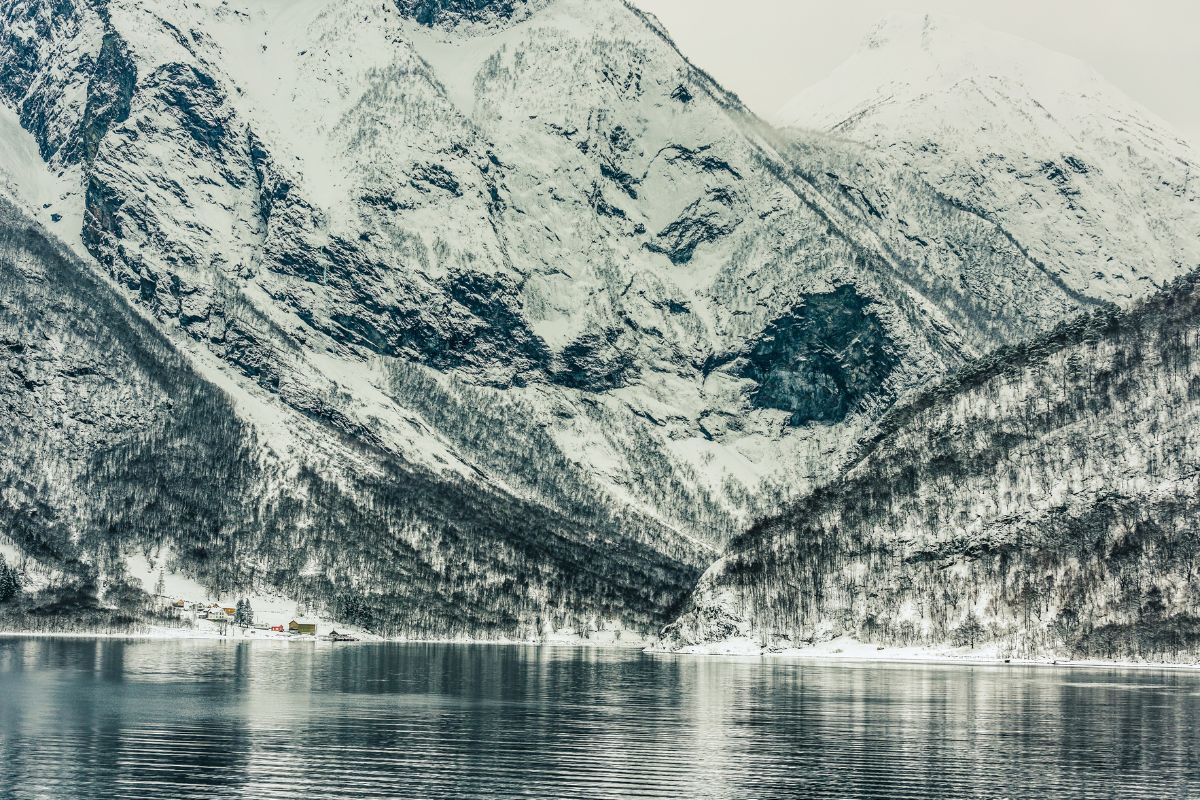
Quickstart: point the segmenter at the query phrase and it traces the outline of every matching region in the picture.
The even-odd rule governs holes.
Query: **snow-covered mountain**
[[[649,628],[686,590],[686,582],[749,517],[833,474],[857,438],[896,397],[1003,343],[1020,339],[1113,295],[1107,285],[1073,284],[999,217],[946,199],[917,165],[826,135],[780,136],[681,55],[659,23],[620,0],[261,0],[14,0],[0,9],[0,133],[6,152],[38,154],[3,175],[10,196],[109,278],[231,402],[253,452],[277,460],[280,474],[320,479],[288,500],[296,514],[321,497],[320,559],[342,546],[345,570],[322,585],[310,560],[298,569],[206,570],[202,553],[178,564],[213,581],[251,580],[338,610],[350,598],[375,598],[366,619],[380,629],[409,630],[399,615],[471,631],[517,630],[519,619],[602,616]],[[376,495],[396,469],[421,476],[401,537],[391,512],[357,523],[355,514],[398,501]],[[264,563],[263,526],[252,517],[227,535]],[[418,554],[398,571],[379,569],[390,536]],[[114,546],[107,575],[132,547],[157,548],[151,533]],[[1137,291],[1141,273],[1118,263],[1107,268]],[[445,497],[488,498],[463,502],[469,524],[448,512]],[[241,495],[244,509],[274,496],[258,487]],[[597,566],[586,581],[568,566],[591,557]],[[611,586],[587,597],[589,579]],[[434,602],[446,585],[455,599]]]
[[[432,469],[345,434],[335,423],[245,392],[203,351],[183,349],[125,303],[114,288],[6,202],[0,201],[0,466],[0,551],[21,566],[29,591],[19,602],[0,605],[0,627],[119,627],[153,610],[146,597],[157,573],[219,595],[252,591],[281,596],[322,615],[381,633],[450,636],[526,635],[562,630],[639,633],[651,628],[693,583],[709,554],[645,514],[600,504],[586,474],[560,456],[518,407],[482,393],[453,396],[419,373],[398,370],[393,376],[398,391],[421,395],[462,433],[489,438],[479,461],[499,468],[507,458],[550,462],[537,483],[510,487]],[[429,442],[428,460],[451,457]]]
[[[829,131],[877,148],[916,170],[950,200],[997,222],[1037,261],[1072,290],[1124,303],[1200,262],[1200,156],[1169,125],[1112,86],[1087,65],[1023,40],[952,17],[900,14],[885,20],[868,36],[860,50],[822,82],[801,92],[775,115],[781,126]]]
[[[891,408],[845,474],[734,541],[721,560],[708,571],[680,618],[666,629],[663,647],[710,652],[810,648],[830,641],[1010,657],[1145,658],[1193,662],[1200,650],[1200,576],[1197,572],[1200,442],[1196,435],[1200,406],[1200,273],[1194,273],[1126,312],[1111,309],[1086,314],[1033,341],[1001,351]]]

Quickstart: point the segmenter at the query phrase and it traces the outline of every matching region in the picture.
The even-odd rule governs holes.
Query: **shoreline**
[[[1150,661],[1079,659],[1049,656],[1037,658],[1023,658],[978,651],[957,653],[917,648],[889,648],[841,639],[806,648],[790,648],[773,651],[743,642],[725,646],[694,646],[673,650],[647,648],[648,652],[663,655],[718,658],[771,660],[778,662],[860,663],[981,667],[1020,667],[1094,669],[1200,671],[1200,661]]]
[[[968,654],[959,655],[933,652],[889,652],[885,650],[845,652],[797,649],[775,651],[709,651],[701,649],[664,650],[642,641],[621,642],[563,638],[542,641],[532,640],[368,637],[351,642],[335,642],[307,636],[235,636],[189,632],[174,633],[172,628],[161,631],[124,632],[44,631],[36,632],[0,631],[0,639],[78,639],[152,641],[206,641],[296,643],[353,645],[374,644],[428,644],[539,647],[565,649],[593,649],[635,651],[657,657],[771,661],[785,663],[854,664],[983,667],[1024,667],[1073,669],[1162,670],[1200,672],[1200,662],[1163,662],[1041,658],[1035,659]]]
[[[103,632],[71,631],[43,631],[29,632],[0,630],[0,639],[34,638],[95,639],[148,641],[206,641],[332,644],[347,645],[380,644],[424,644],[526,646],[568,648],[591,648],[648,652],[648,644],[645,640],[613,641],[602,641],[564,637],[545,640],[420,638],[379,637],[365,634],[353,641],[330,641],[319,636],[263,635],[227,635],[170,629],[155,631]]]

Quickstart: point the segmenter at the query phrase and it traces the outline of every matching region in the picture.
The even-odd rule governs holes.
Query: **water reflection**
[[[1198,741],[1191,722],[1200,710],[1199,676],[1188,673],[812,663],[657,657],[631,652],[519,647],[400,644],[320,645],[279,642],[136,642],[72,639],[0,639],[0,798],[250,798],[635,797],[694,798],[855,797],[1185,797],[1200,794]]]

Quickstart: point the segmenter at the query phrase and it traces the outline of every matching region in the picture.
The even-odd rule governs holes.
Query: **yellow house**
[[[289,622],[287,627],[289,632],[302,635],[316,635],[317,631],[316,623],[300,621],[294,619]]]

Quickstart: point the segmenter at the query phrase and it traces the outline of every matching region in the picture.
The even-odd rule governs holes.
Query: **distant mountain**
[[[780,110],[774,121],[783,126],[828,131],[877,148],[916,170],[947,199],[998,223],[1036,261],[1074,291],[1124,304],[1200,262],[1200,156],[1169,125],[1116,89],[1087,65],[1029,42],[951,17],[899,14],[884,21],[868,36],[862,48],[825,80],[801,92]]]
[[[1200,443],[1195,434],[1200,415],[1200,275],[1192,273],[1130,311],[1103,310],[1082,316],[1029,343],[1005,348],[890,409],[861,447],[850,469],[785,512],[738,537],[704,577],[680,619],[666,629],[664,647],[701,650],[802,647],[843,636],[878,645],[954,648],[1006,656],[1193,660],[1200,652],[1200,577],[1195,568],[1200,551]]]
[[[1112,295],[1107,286],[1073,285],[988,209],[967,208],[888,154],[822,134],[782,137],[681,55],[659,23],[620,0],[457,1],[269,0],[246,5],[209,0],[15,0],[0,9],[0,147],[17,155],[0,177],[12,201],[118,287],[96,294],[94,313],[128,315],[131,302],[209,390],[221,389],[249,451],[275,465],[238,492],[219,549],[206,545],[171,563],[215,587],[261,586],[379,630],[517,633],[544,622],[574,628],[593,618],[653,631],[727,540],[751,519],[837,474],[856,440],[896,399],[1001,344],[1018,341]],[[124,535],[137,519],[126,517],[78,557],[116,582],[127,559],[215,534],[206,523]],[[202,466],[172,446],[153,469],[185,484]],[[64,501],[57,513],[75,531],[94,524],[85,511]],[[1134,292],[1142,285],[1132,267],[1114,266]],[[28,294],[27,316],[46,298]]]

